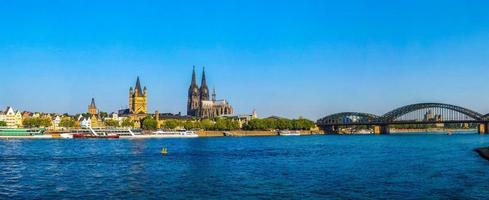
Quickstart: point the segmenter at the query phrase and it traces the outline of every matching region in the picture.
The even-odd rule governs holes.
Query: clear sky
[[[186,97],[193,65],[197,65],[200,76],[201,66],[206,66],[209,86],[216,86],[218,98],[227,98],[239,113],[250,113],[255,107],[260,116],[278,115],[288,117],[304,116],[315,120],[328,114],[343,111],[359,111],[380,114],[406,104],[425,102],[443,102],[470,108],[482,113],[489,113],[489,1],[483,0],[452,1],[400,0],[369,1],[355,0],[328,1],[324,0],[284,0],[162,1],[99,1],[79,0],[39,1],[3,0],[0,6],[0,85],[0,107],[11,106],[21,110],[49,112],[85,112],[92,96],[96,98],[99,109],[110,112],[128,105],[128,88],[134,85],[138,74],[149,91],[149,111],[186,113]]]

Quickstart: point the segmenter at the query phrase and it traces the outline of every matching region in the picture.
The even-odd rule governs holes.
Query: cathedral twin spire
[[[205,70],[205,66],[203,69],[203,70],[200,89],[197,83],[195,66],[194,65],[193,69],[191,86],[190,87],[190,93],[188,94],[191,94],[195,92],[194,88],[198,88],[198,95],[201,101],[202,100],[210,100],[209,89],[207,85]]]
[[[212,101],[210,101],[210,92],[207,84],[205,68],[203,68],[201,83],[200,88],[197,83],[196,72],[194,65],[193,69],[191,85],[190,84],[189,91],[187,109],[187,115],[196,117],[201,118],[210,118],[218,116],[232,114],[234,109],[225,101],[217,103],[216,98],[215,89],[213,89],[212,94]]]
[[[194,86],[198,88],[196,77],[196,75],[195,66],[193,67],[192,80],[191,87],[195,87]]]
[[[191,85],[190,84],[188,96],[187,114],[191,116],[197,116],[198,113],[200,109],[202,101],[210,100],[209,91],[207,84],[205,72],[205,67],[203,70],[201,84],[200,89],[197,83],[196,72],[195,67],[194,65],[193,69]]]

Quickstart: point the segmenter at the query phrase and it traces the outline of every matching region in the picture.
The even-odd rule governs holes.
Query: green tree
[[[227,123],[226,125],[226,120],[224,119],[220,119],[222,118],[218,119],[215,122],[214,126],[211,128],[214,130],[228,130]]]
[[[130,118],[126,118],[126,120],[125,118],[121,124],[122,127],[134,127],[134,123]]]
[[[297,119],[293,120],[285,119],[280,119],[268,118],[266,119],[253,119],[243,126],[243,129],[248,130],[277,130],[275,129],[285,130],[289,129],[290,130],[309,130],[315,127],[315,123],[309,120],[305,119]]]
[[[82,113],[84,114],[80,114],[85,118],[91,118],[92,116],[92,114],[88,113]]]
[[[284,130],[288,130],[293,129],[293,125],[291,120],[287,119],[280,119],[276,121],[276,125],[275,129]]]
[[[52,125],[51,119],[47,117],[30,117],[32,118],[27,118],[23,120],[23,124],[25,127],[32,128],[48,127]]]
[[[107,118],[109,116],[107,112],[99,112],[99,116],[103,119]]]
[[[207,130],[211,130],[213,127],[214,123],[209,119],[204,119],[199,122],[199,127],[202,129]]]
[[[226,131],[239,129],[239,122],[235,120],[232,119],[220,118],[216,120],[214,126],[211,128],[214,130]]]
[[[305,119],[294,119],[296,120],[292,120],[292,124],[293,130],[310,130],[315,127],[315,123],[309,120]]]
[[[190,120],[188,120],[183,123],[183,127],[188,130],[197,129],[199,125],[197,122]]]
[[[3,121],[0,121],[0,127],[4,127],[7,126],[7,123]]]
[[[168,129],[175,129],[181,125],[181,124],[178,120],[172,119],[167,119],[169,120],[165,120],[163,124],[163,128]]]
[[[142,128],[145,130],[156,130],[157,128],[158,123],[157,120],[151,117],[147,117],[142,120]]]
[[[108,127],[118,127],[120,126],[119,121],[117,121],[112,119],[108,119],[104,121],[105,125]]]
[[[68,117],[64,117],[64,119],[63,117],[59,124],[60,127],[68,128],[72,128],[76,126],[76,121],[72,118]]]

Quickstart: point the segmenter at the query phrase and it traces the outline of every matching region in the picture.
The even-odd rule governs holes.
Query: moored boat
[[[121,138],[136,139],[140,139],[159,138],[195,138],[200,137],[193,131],[182,130],[170,131],[159,130],[154,132],[151,134],[135,134],[131,132],[132,134],[129,136],[121,136]]]
[[[282,130],[284,131],[279,131],[279,135],[282,136],[300,136],[302,135],[298,132],[293,132],[286,130]]]
[[[481,157],[487,160],[489,160],[489,147],[481,147],[483,148],[478,148],[473,150],[478,153]]]
[[[0,138],[46,138],[49,136],[50,138],[50,135],[44,135],[44,129],[33,129],[13,128],[0,128]]]
[[[77,133],[79,134],[74,134],[71,136],[75,139],[115,139],[120,138],[120,136],[115,134],[99,135],[86,134],[82,133]]]

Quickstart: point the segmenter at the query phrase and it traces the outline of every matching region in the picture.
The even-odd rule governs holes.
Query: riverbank
[[[404,133],[422,133],[426,132],[433,133],[449,133],[447,132],[456,133],[465,133],[476,132],[479,130],[475,129],[451,129],[439,128],[419,129],[398,129],[392,128],[394,129],[390,129],[389,133],[391,134]],[[360,130],[355,132],[346,131],[342,131],[339,133],[326,133],[328,134],[349,135],[370,135],[374,134],[372,130],[367,129],[363,130]]]
[[[243,137],[249,137],[278,136],[278,132],[276,131],[252,131],[240,130],[236,130],[234,131],[198,131],[197,134],[201,137],[222,137],[226,136]],[[319,131],[295,131],[293,132],[298,132],[302,135],[313,135],[320,134]]]
[[[477,132],[477,129],[452,129],[436,128],[433,128],[429,129],[392,129],[391,128],[390,133],[409,133],[426,132],[442,133],[451,132]]]
[[[200,137],[256,137],[275,136],[279,136],[278,131],[255,131],[237,130],[232,131],[196,131],[196,134]],[[472,129],[391,129],[390,134],[403,133],[418,133],[423,132],[440,133],[451,132],[455,133],[460,132],[475,132],[478,130]],[[45,135],[25,136],[0,136],[0,139],[60,139],[59,134],[43,134]],[[303,136],[312,135],[325,135],[320,131],[293,131],[298,132]],[[368,133],[343,133],[349,135],[371,135]],[[142,132],[145,134],[150,134],[153,132]]]
[[[236,130],[234,131],[198,131],[196,132],[199,137],[256,137],[275,136],[279,136],[278,132],[276,131],[250,131],[240,130]],[[0,136],[0,139],[61,139],[59,135],[60,134],[43,134],[45,135],[23,136]],[[309,135],[314,135],[323,134],[318,131],[295,131],[293,132],[298,132],[302,135],[304,136]],[[151,132],[143,132],[146,134],[151,134]]]

